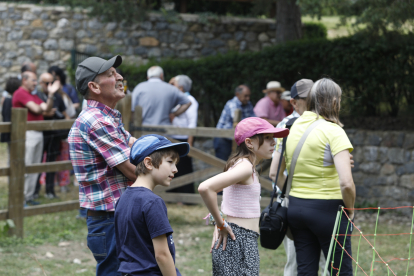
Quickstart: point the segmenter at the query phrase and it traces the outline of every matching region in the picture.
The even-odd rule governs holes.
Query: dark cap
[[[173,143],[166,138],[160,135],[153,134],[149,134],[141,137],[135,141],[130,151],[130,161],[133,165],[137,165],[141,162],[148,156],[154,152],[161,149],[172,148],[176,149],[180,157],[186,156],[189,152],[190,148],[189,144],[185,142],[177,143]]]
[[[86,59],[78,65],[75,76],[76,88],[80,94],[85,95],[88,89],[88,83],[96,78],[96,76],[106,71],[112,67],[116,68],[121,65],[122,61],[122,57],[118,55],[108,60],[103,59],[98,57],[91,57]]]
[[[306,98],[308,95],[314,83],[312,80],[308,79],[301,79],[294,84],[291,89],[291,98],[294,98],[298,96],[301,98]]]

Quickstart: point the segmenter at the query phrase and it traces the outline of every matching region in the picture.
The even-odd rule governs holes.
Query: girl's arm
[[[348,149],[338,152],[334,157],[334,161],[335,167],[338,173],[340,186],[343,200],[346,208],[354,208],[354,206],[356,195],[355,187],[352,176],[351,168],[350,155]],[[354,216],[354,210],[347,210],[352,220]]]
[[[220,215],[217,199],[217,192],[221,191],[225,188],[233,184],[242,183],[249,179],[252,175],[253,171],[252,164],[246,160],[243,160],[241,163],[237,164],[234,168],[230,170],[217,175],[201,183],[198,190],[206,205],[216,222],[219,227],[223,227],[223,221]],[[228,236],[224,232],[222,236],[225,240],[223,243],[223,251],[225,248],[225,242]],[[234,241],[235,237],[233,233],[232,233],[230,228],[229,234]]]

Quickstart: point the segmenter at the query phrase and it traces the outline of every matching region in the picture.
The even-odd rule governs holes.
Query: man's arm
[[[136,181],[137,176],[135,175],[135,171],[136,167],[132,164],[131,164],[129,160],[127,160],[122,163],[116,166],[115,166],[118,170],[122,172],[122,174],[130,180],[134,182]]]
[[[167,236],[165,234],[159,236],[152,239],[153,245],[154,246],[155,258],[163,276],[177,276],[176,271],[175,264],[169,249],[168,244]]]
[[[178,116],[186,111],[191,105],[192,104],[190,100],[187,104],[184,104],[179,107],[177,111],[172,114],[176,117],[177,116]]]

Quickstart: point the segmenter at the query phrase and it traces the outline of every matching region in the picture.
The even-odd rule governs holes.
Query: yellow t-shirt
[[[338,174],[335,167],[333,157],[338,153],[347,149],[351,152],[353,148],[344,130],[336,124],[326,121],[315,128],[308,136],[302,148],[297,161],[294,173],[290,195],[300,198],[311,199],[342,199]],[[296,120],[291,129],[287,141],[285,158],[288,172],[290,171],[291,159],[295,149],[299,141],[306,130],[311,124],[317,120],[317,116],[314,112],[306,111],[303,115]]]

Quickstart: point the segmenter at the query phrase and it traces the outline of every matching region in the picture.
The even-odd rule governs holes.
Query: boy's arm
[[[155,253],[155,258],[163,276],[177,276],[176,271],[175,264],[169,249],[168,244],[167,236],[165,234],[159,236],[152,239],[153,244]]]

